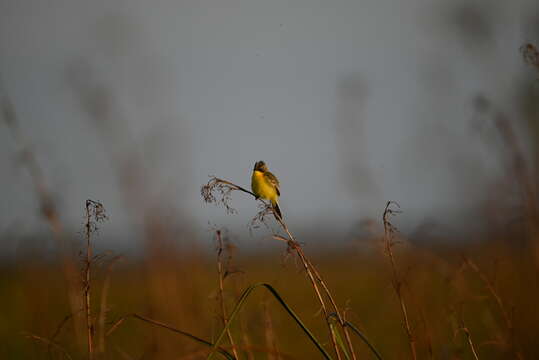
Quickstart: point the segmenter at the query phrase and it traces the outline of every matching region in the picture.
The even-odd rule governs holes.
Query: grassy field
[[[538,358],[539,350],[536,340],[539,336],[537,265],[534,248],[518,241],[519,233],[514,233],[460,247],[435,246],[430,248],[412,245],[405,241],[394,246],[392,251],[400,283],[401,297],[397,296],[390,259],[384,249],[383,234],[352,242],[340,249],[302,248],[324,279],[340,310],[346,313],[346,319],[360,329],[384,359],[413,358],[400,304],[401,298],[407,309],[407,318],[418,359],[474,359],[474,350],[479,358],[489,359]],[[181,334],[137,318],[129,318],[116,327],[115,322],[129,313],[166,324],[211,342],[215,341],[223,327],[217,254],[211,254],[195,243],[181,248],[154,247],[145,258],[117,259],[110,255],[92,263],[91,317],[95,358],[116,359],[160,358],[191,359],[206,358],[209,348]],[[4,266],[1,272],[0,287],[2,314],[0,341],[3,358],[86,358],[87,344],[84,310],[70,318],[69,291],[61,258],[42,260],[39,254],[28,254],[13,264]],[[224,244],[220,262],[223,278],[223,304],[229,314],[243,290],[252,284],[263,282],[271,284],[317,338],[330,355],[335,358],[331,337],[314,290],[301,261],[287,245],[276,241],[271,251],[243,256],[241,249],[235,249],[230,256],[227,238],[222,234]],[[317,359],[323,356],[279,303],[264,289],[258,288],[252,294],[231,326],[230,335],[236,345],[238,358],[255,359]],[[358,359],[375,359],[372,352],[359,337],[352,336],[352,343]],[[227,336],[220,345],[232,353]],[[369,251],[363,250],[366,240],[372,244]],[[78,262],[82,279],[84,264],[82,260]],[[104,335],[114,327],[109,337]],[[84,293],[81,280],[80,295]]]
[[[5,359],[199,359],[207,358],[280,359],[539,359],[539,278],[539,203],[537,199],[537,171],[530,165],[507,117],[495,110],[491,113],[505,145],[509,180],[497,191],[512,199],[505,204],[499,197],[484,205],[484,217],[469,220],[484,230],[453,238],[449,235],[435,236],[425,231],[408,236],[401,235],[391,222],[398,213],[398,205],[388,203],[384,214],[365,223],[370,230],[343,240],[306,231],[297,239],[284,221],[274,218],[269,207],[263,207],[253,221],[272,224],[273,229],[260,227],[272,245],[257,253],[235,247],[225,229],[214,229],[212,243],[203,244],[187,231],[178,231],[176,224],[165,223],[158,208],[142,208],[144,249],[141,256],[128,257],[94,251],[95,227],[107,219],[101,204],[90,200],[81,206],[85,221],[80,233],[85,243],[71,239],[64,227],[59,212],[37,162],[29,147],[22,143],[15,112],[8,102],[3,102],[3,111],[5,119],[21,149],[21,160],[29,170],[44,221],[52,231],[30,242],[54,244],[54,250],[22,246],[15,259],[0,264],[0,358]],[[202,190],[203,201],[223,206],[230,213],[230,198],[239,191],[249,192],[229,182],[214,178]],[[128,160],[121,178],[126,199],[136,199],[142,188]],[[539,52],[533,47],[524,47],[525,59],[539,69]],[[484,98],[480,106],[485,111],[490,105]],[[321,244],[343,244],[339,248]]]

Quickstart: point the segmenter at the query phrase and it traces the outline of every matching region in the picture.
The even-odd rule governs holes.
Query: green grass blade
[[[227,330],[236,316],[242,308],[252,291],[259,287],[264,287],[273,295],[278,302],[300,327],[324,357],[326,360],[332,360],[331,356],[326,351],[312,333],[302,322],[292,309],[288,305],[279,294],[271,285],[264,283],[258,283],[248,287],[242,294],[230,315],[229,320],[214,343],[210,354],[208,355],[207,360],[211,360],[221,341],[223,340]]]
[[[350,357],[346,349],[346,347],[338,330],[335,326],[335,322],[331,321],[330,322],[330,327],[332,331],[335,335],[337,344],[341,349],[345,355],[346,359],[349,360],[350,360]]]
[[[354,333],[358,335],[361,339],[370,349],[376,357],[379,360],[383,360],[382,357],[378,351],[370,342],[362,332],[356,327],[351,323],[347,321],[345,321],[345,326],[346,326],[353,330]]]

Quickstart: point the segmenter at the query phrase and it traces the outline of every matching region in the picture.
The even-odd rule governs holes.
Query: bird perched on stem
[[[260,198],[269,200],[276,215],[282,220],[282,214],[278,204],[278,199],[280,195],[279,182],[276,176],[270,172],[266,164],[262,161],[255,162],[251,182],[251,188],[257,199]]]

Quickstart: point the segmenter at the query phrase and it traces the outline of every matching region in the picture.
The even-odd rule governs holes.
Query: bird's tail
[[[272,200],[271,202],[274,212],[274,214],[280,218],[276,220],[283,220],[283,218],[279,205],[277,201]]]

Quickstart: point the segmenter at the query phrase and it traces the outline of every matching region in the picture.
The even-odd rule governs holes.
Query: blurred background
[[[400,231],[402,266],[421,358],[473,358],[458,325],[463,306],[483,359],[538,358],[539,314],[534,305],[538,294],[537,184],[539,93],[539,68],[536,49],[525,44],[539,44],[539,6],[535,0],[501,1],[262,1],[218,0],[191,1],[0,1],[0,94],[3,100],[0,133],[0,257],[0,344],[6,358],[61,358],[66,355],[26,336],[27,332],[60,342],[75,358],[85,353],[77,312],[79,297],[70,290],[79,286],[80,252],[84,247],[85,199],[101,201],[109,217],[92,239],[97,252],[105,255],[96,266],[96,312],[104,283],[110,285],[109,318],[130,312],[145,313],[209,339],[219,330],[216,302],[215,229],[225,229],[239,272],[231,278],[226,300],[232,305],[243,287],[264,280],[280,288],[312,326],[323,334],[326,328],[315,319],[317,307],[302,271],[287,254],[283,244],[271,240],[271,228],[250,226],[258,205],[242,193],[233,194],[231,204],[238,212],[233,215],[202,200],[199,190],[212,174],[248,188],[254,162],[264,160],[281,181],[281,207],[288,225],[322,269],[342,306],[346,306],[387,359],[399,359],[408,346],[382,245],[382,213],[388,199],[398,202],[404,212],[393,220]],[[246,358],[318,358],[308,344],[298,344],[296,330],[267,297],[261,296],[245,314],[245,328],[235,330],[245,344],[279,344],[277,353],[246,353]],[[135,322],[116,334],[104,355],[108,358],[206,358],[197,344]],[[501,297],[502,307],[479,276],[463,260],[464,254],[473,258]],[[73,318],[58,326],[69,313]]]

